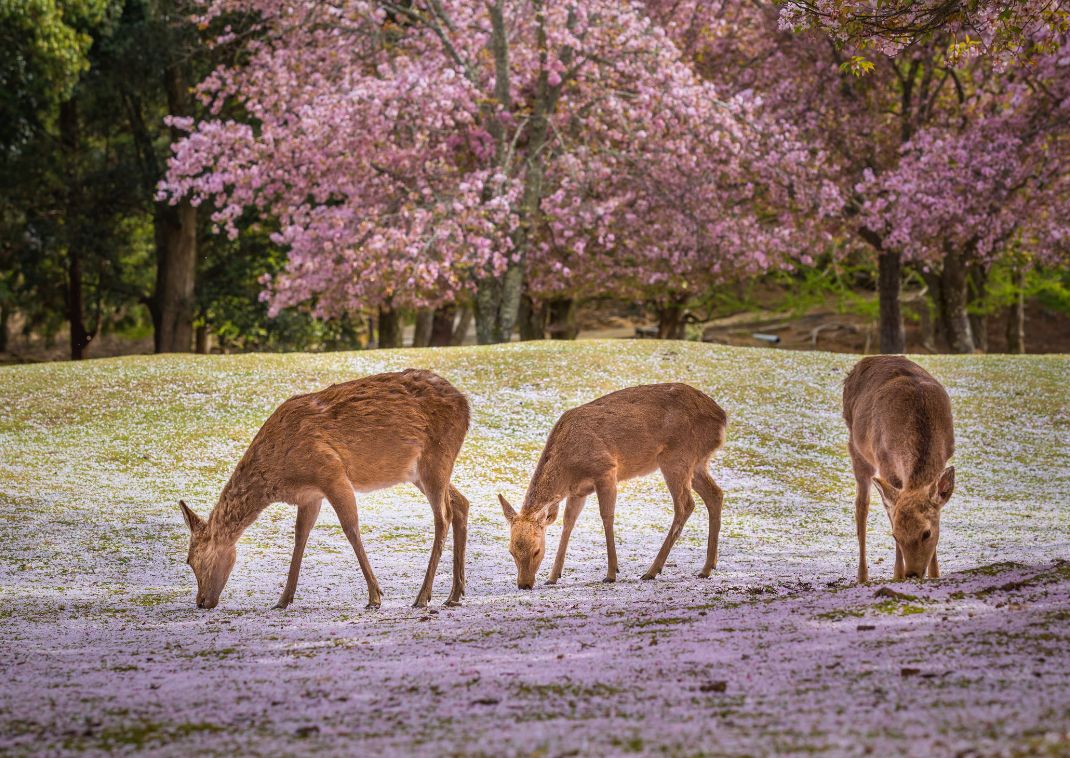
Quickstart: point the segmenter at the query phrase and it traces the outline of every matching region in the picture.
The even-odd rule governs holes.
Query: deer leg
[[[298,510],[295,535],[295,543],[287,580],[284,590],[275,608],[284,609],[293,601],[304,551],[312,528],[315,523],[321,508],[321,498],[317,496],[314,500],[309,500],[303,503],[298,504]]]
[[[893,581],[903,581],[905,578],[905,565],[902,551],[897,541],[896,543],[895,549],[896,553],[895,564],[893,572]]]
[[[380,586],[373,572],[360,538],[358,514],[354,492],[347,478],[325,494],[337,514],[344,532],[352,546],[367,584],[369,597],[367,608],[380,608],[382,595]]]
[[[603,582],[610,583],[615,582],[618,566],[613,529],[613,524],[617,492],[615,475],[608,477],[596,484],[596,492],[607,544],[608,570]]]
[[[435,477],[428,472],[421,474],[420,489],[425,492],[431,507],[434,520],[434,540],[428,566],[423,583],[414,603],[414,607],[421,608],[427,606],[431,596],[433,583],[444,546],[449,527],[449,521],[447,517],[449,510],[448,500],[449,496],[448,483],[435,481]]]
[[[449,512],[453,530],[453,583],[450,595],[446,603],[447,607],[460,605],[461,599],[465,593],[465,559],[469,502],[454,486],[449,485]]]
[[[567,499],[564,517],[563,529],[552,569],[547,584],[554,585],[561,577],[566,552],[571,533],[584,505],[586,496],[571,496]]]
[[[866,544],[867,522],[871,495],[872,479],[875,470],[850,449],[856,484],[855,515],[857,537],[859,548],[858,583],[868,582],[868,568],[866,556]]]
[[[673,498],[674,508],[674,516],[672,524],[662,546],[649,570],[641,578],[645,580],[652,580],[660,573],[671,549],[678,538],[688,518],[693,511],[695,506],[690,488],[691,480],[691,471],[681,471],[663,468],[662,472]]]
[[[707,462],[703,461],[702,466],[694,471],[691,486],[698,492],[709,512],[709,529],[706,561],[700,574],[701,578],[708,578],[717,565],[718,545],[723,499],[723,491],[716,483],[706,468]]]
[[[928,566],[928,574],[930,578],[938,578],[940,575],[937,554],[935,550]]]

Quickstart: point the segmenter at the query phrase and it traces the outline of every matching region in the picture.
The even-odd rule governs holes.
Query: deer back
[[[944,387],[923,368],[902,356],[872,356],[859,361],[845,380],[843,398],[844,417],[849,430],[852,447],[896,487],[905,488],[922,486],[938,479],[954,452],[954,439],[950,400]]]

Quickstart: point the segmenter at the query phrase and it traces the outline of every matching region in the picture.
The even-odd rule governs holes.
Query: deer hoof
[[[273,609],[279,610],[283,610],[287,608],[291,601],[285,601],[281,600],[273,606]]]
[[[558,580],[557,578],[551,578],[546,581],[546,585],[548,586],[552,586],[557,584]]]
[[[711,576],[712,570],[704,570],[699,572],[698,577],[704,579],[709,579]]]
[[[445,607],[458,607],[462,605],[461,600],[457,599],[449,598],[444,604]]]
[[[602,581],[602,583],[615,583],[615,576],[606,576]]]
[[[417,598],[413,605],[414,608],[425,608],[428,604],[428,600],[421,598]]]
[[[366,604],[366,609],[381,609],[381,601],[375,600],[377,601],[369,601],[367,605]]]
[[[654,580],[657,575],[649,571],[643,575],[642,574],[641,580],[647,581]]]

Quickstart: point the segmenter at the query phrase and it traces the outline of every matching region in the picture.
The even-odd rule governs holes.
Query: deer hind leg
[[[706,561],[700,574],[701,578],[708,578],[717,565],[719,535],[721,524],[721,517],[724,492],[716,483],[706,468],[708,462],[704,461],[699,468],[695,469],[691,484],[692,488],[698,492],[709,512],[709,529]]]
[[[449,527],[449,469],[442,473],[431,466],[420,465],[420,481],[416,484],[425,494],[431,506],[434,522],[434,539],[428,566],[423,583],[414,603],[416,608],[426,607],[430,600],[433,584]]]
[[[285,588],[275,608],[284,609],[293,601],[303,556],[309,535],[318,517],[321,508],[322,496],[318,494],[314,497],[297,504],[298,510],[295,534],[295,544]]]
[[[354,491],[348,478],[343,476],[324,491],[328,500],[337,513],[340,523],[347,538],[352,545],[368,587],[369,602],[367,608],[379,608],[381,604],[382,592],[379,584],[373,572],[361,540],[359,529],[359,519]]]
[[[449,514],[452,525],[454,545],[453,550],[453,583],[450,595],[446,603],[447,607],[460,605],[461,599],[464,595],[466,586],[465,575],[465,564],[467,529],[469,502],[454,486],[449,485]]]
[[[563,565],[570,536],[576,522],[585,504],[586,496],[571,496],[567,499],[564,517],[563,528],[559,545],[547,584],[553,585],[560,579],[563,569]]]
[[[617,492],[615,472],[596,484],[596,493],[598,501],[606,539],[608,564],[607,574],[603,581],[605,583],[615,583],[618,567],[613,525]]]
[[[661,572],[671,549],[681,533],[686,521],[693,511],[695,506],[691,492],[692,470],[675,467],[663,467],[662,472],[672,496],[674,505],[674,516],[672,524],[662,546],[649,570],[641,578],[645,580],[652,580]]]
[[[862,583],[868,581],[868,568],[866,554],[866,535],[872,483],[872,478],[876,470],[849,447],[856,483],[855,515],[857,539],[859,548],[858,581]]]

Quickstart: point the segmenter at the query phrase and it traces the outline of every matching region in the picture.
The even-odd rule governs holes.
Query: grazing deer
[[[567,498],[562,535],[548,584],[555,584],[560,578],[570,535],[587,497],[596,492],[607,544],[608,572],[603,582],[614,582],[618,568],[613,532],[613,524],[618,482],[661,470],[673,498],[674,516],[668,535],[644,579],[653,579],[660,573],[670,551],[695,506],[690,490],[697,490],[710,513],[707,557],[700,576],[707,577],[716,566],[723,493],[707,470],[709,459],[725,440],[726,414],[710,397],[685,384],[669,383],[633,387],[615,392],[564,413],[552,429],[518,514],[500,494],[499,499],[511,530],[509,549],[518,567],[517,587],[530,590],[544,555],[546,527],[555,521],[561,500]]]
[[[191,535],[188,560],[198,582],[197,606],[213,609],[234,565],[239,536],[269,504],[280,501],[295,504],[298,510],[295,543],[286,586],[276,607],[284,608],[293,600],[304,549],[324,498],[330,502],[354,551],[368,585],[369,608],[379,608],[382,593],[361,542],[355,493],[372,491],[404,482],[414,483],[430,501],[436,531],[428,568],[415,605],[426,607],[450,522],[454,529],[453,584],[447,605],[458,605],[465,590],[464,564],[469,501],[449,483],[454,463],[469,426],[469,406],[465,396],[443,378],[429,371],[411,370],[375,375],[288,399],[267,419],[240,461],[207,520],[203,520],[183,502],[179,502]]]
[[[955,467],[945,467],[955,450],[950,400],[944,387],[920,366],[901,356],[874,356],[858,361],[844,382],[843,415],[849,430],[848,447],[857,484],[855,511],[859,555],[858,582],[868,581],[865,541],[871,482],[875,484],[889,518],[896,545],[894,581],[909,577],[940,576],[937,555],[941,510],[954,491]]]

